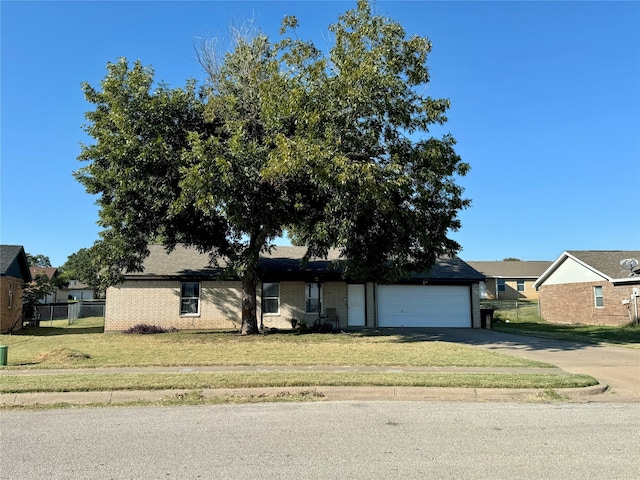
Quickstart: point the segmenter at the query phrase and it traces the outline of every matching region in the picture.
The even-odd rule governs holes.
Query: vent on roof
[[[637,259],[631,258],[629,259],[625,259],[620,261],[620,265],[623,269],[628,270],[630,271],[629,276],[633,276],[636,274],[636,270],[635,270],[639,263]]]

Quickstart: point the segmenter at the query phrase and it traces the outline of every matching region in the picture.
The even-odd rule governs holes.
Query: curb
[[[314,393],[314,397],[326,401],[464,401],[470,402],[483,401],[503,402],[524,401],[549,401],[554,399],[546,395],[546,389],[513,389],[417,387],[339,387],[323,386],[321,387],[283,387],[220,389],[206,389],[198,390],[204,398],[227,397],[258,397],[285,398],[290,395]],[[189,389],[177,390],[128,390],[89,392],[5,393],[0,395],[0,406],[28,406],[61,404],[72,405],[81,405],[98,404],[115,406],[140,401],[154,402],[164,400],[177,399],[194,391]],[[569,388],[552,390],[560,396],[559,400],[575,400],[603,393],[608,390],[608,385],[602,384],[576,389]]]

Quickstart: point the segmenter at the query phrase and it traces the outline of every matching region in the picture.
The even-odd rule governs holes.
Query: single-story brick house
[[[11,331],[20,330],[22,327],[23,308],[22,310],[24,285],[32,281],[28,263],[23,246],[7,245],[0,245],[0,333],[6,333]]]
[[[481,298],[496,300],[534,300],[538,298],[538,292],[533,286],[534,282],[551,266],[552,262],[548,261],[520,261],[506,260],[504,261],[467,261],[470,266],[487,277],[487,281],[481,285]]]
[[[280,246],[261,258],[261,282],[258,286],[258,320],[264,328],[291,328],[293,319],[312,322],[331,311],[337,313],[337,327],[453,327],[480,328],[479,283],[485,279],[482,275],[457,257],[440,259],[428,274],[413,274],[407,281],[395,284],[383,284],[375,281],[353,282],[343,278],[340,272],[331,266],[330,261],[338,259],[338,252],[332,251],[327,259],[313,259],[303,266],[300,262],[307,248]],[[169,255],[161,245],[151,245],[142,272],[126,274],[122,283],[108,288],[106,294],[105,331],[120,331],[140,323],[183,329],[238,329],[241,323],[241,284],[238,279],[221,279],[218,270],[210,266],[208,255],[180,245]]]
[[[623,325],[637,321],[640,298],[640,266],[625,269],[621,262],[628,259],[640,259],[640,251],[564,251],[540,277],[534,284],[539,293],[539,298],[541,315],[545,320],[556,323],[607,325]]]

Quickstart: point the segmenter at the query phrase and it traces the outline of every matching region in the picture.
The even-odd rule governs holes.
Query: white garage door
[[[378,326],[383,327],[460,327],[467,328],[471,327],[471,321],[470,290],[468,286],[410,285],[384,285],[378,287]]]

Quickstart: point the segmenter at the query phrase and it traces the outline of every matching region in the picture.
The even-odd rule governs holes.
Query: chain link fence
[[[36,308],[34,318],[27,321],[27,324],[31,326],[37,326],[40,322],[67,319],[69,324],[73,324],[78,318],[95,317],[104,317],[105,311],[105,300],[97,300],[95,301],[87,301],[41,305]]]
[[[507,300],[481,300],[481,308],[494,310],[493,317],[494,321],[513,322],[540,321],[540,316],[539,305],[537,301]]]

